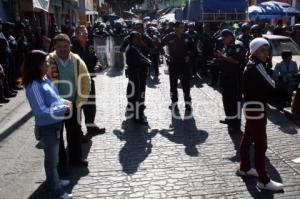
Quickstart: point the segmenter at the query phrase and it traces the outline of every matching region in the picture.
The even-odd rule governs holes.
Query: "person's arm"
[[[44,95],[41,93],[46,91],[39,87],[38,83],[31,83],[33,84],[26,89],[26,95],[27,97],[33,112],[35,116],[46,118],[49,118],[53,116],[59,117],[63,117],[65,114],[68,108],[67,109],[67,105],[63,104],[57,105],[54,104],[49,107],[45,104],[45,102]]]
[[[170,54],[169,56],[168,51],[166,52],[163,47],[167,45],[170,37],[168,36],[170,35],[167,35],[163,37],[158,45],[158,47],[160,50],[162,54],[163,55],[168,59],[170,59]]]
[[[160,48],[162,48],[167,45],[168,42],[170,37],[168,36],[170,35],[168,35],[164,36],[161,40],[160,45],[159,43]]]
[[[120,47],[120,51],[124,53],[126,49],[130,42],[130,37],[128,36],[126,37],[125,38],[123,42]]]
[[[293,78],[297,77],[298,71],[298,67],[296,62],[294,61],[292,61],[292,77],[295,77]]]
[[[145,35],[144,34],[144,38],[145,42],[143,42],[144,44],[145,49],[151,54],[155,54],[157,51],[157,47],[156,49],[153,41],[149,36]]]
[[[274,90],[276,88],[274,80],[271,78],[262,64],[257,64],[259,65],[256,65],[257,74],[257,78],[259,81],[262,87],[266,89],[266,93],[267,92]]]
[[[91,79],[89,73],[85,64],[79,57],[76,59],[79,59],[78,73],[79,75],[77,80],[78,86],[76,104],[79,105],[82,103],[87,101],[90,93],[91,85]],[[78,65],[78,62],[77,63]]]
[[[273,74],[273,78],[276,82],[277,81],[279,80],[280,72],[280,63],[277,63],[275,66],[275,68]]]
[[[4,70],[1,64],[0,65],[0,78],[5,75]]]
[[[219,51],[218,50],[216,54],[215,52],[215,56],[221,60],[227,62],[231,63],[232,64],[237,64],[241,63],[237,60],[231,57],[230,57]]]

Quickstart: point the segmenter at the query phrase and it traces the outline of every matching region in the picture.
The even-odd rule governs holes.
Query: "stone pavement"
[[[268,124],[268,139],[267,164],[271,177],[275,180],[283,182],[285,186],[285,193],[276,193],[258,190],[255,186],[257,181],[252,178],[240,178],[234,174],[239,165],[239,149],[240,135],[228,135],[226,127],[217,121],[224,118],[220,93],[207,85],[205,79],[198,78],[193,81],[192,95],[194,111],[192,118],[185,118],[184,103],[179,104],[181,118],[172,119],[168,106],[170,102],[168,77],[165,73],[165,67],[160,67],[161,74],[159,83],[153,79],[148,81],[146,96],[146,112],[150,128],[136,125],[125,118],[125,111],[126,101],[125,94],[127,82],[122,70],[112,69],[96,77],[97,107],[97,113],[96,124],[107,129],[107,134],[94,137],[92,143],[83,145],[89,164],[88,169],[72,168],[71,174],[72,185],[66,188],[73,193],[75,198],[238,198],[300,198],[300,166],[291,161],[299,156],[300,147],[299,128],[287,120],[282,113],[271,107]],[[43,157],[42,151],[35,149],[35,142],[32,128],[34,119],[31,119],[5,139],[0,142],[0,198],[49,198],[44,184]],[[180,88],[180,103],[184,99]]]

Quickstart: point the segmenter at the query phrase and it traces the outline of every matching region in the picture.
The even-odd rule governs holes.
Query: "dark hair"
[[[136,31],[133,31],[131,32],[129,37],[131,42],[133,41],[133,39],[139,36],[141,36],[141,34],[140,33]]]
[[[78,31],[80,31],[82,29],[86,29],[86,26],[85,25],[81,25],[77,27],[76,26],[75,32],[77,35]]]
[[[283,50],[281,54],[283,60],[284,59],[285,59],[291,56],[292,56],[292,51],[288,50]]]
[[[29,52],[26,58],[25,63],[23,67],[22,74],[22,83],[25,87],[31,83],[35,80],[41,80],[41,67],[44,63],[48,54],[43,51],[39,50],[34,50],[30,52]]]
[[[53,42],[54,46],[57,42],[62,41],[66,41],[70,42],[70,39],[68,35],[63,33],[59,33],[61,34],[56,35],[53,40]]]

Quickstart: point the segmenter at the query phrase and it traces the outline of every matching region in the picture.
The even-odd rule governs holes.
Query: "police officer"
[[[91,87],[90,96],[88,99],[88,104],[82,106],[82,109],[85,116],[85,122],[87,129],[87,133],[90,135],[101,134],[105,133],[105,129],[104,128],[100,128],[95,124],[94,124],[96,113],[96,100],[95,85],[95,81],[94,81],[97,63],[97,58],[94,51],[93,46],[88,44],[88,32],[85,26],[80,26],[76,28],[75,33],[76,39],[73,43],[72,48],[72,52],[78,54],[80,57],[85,63],[87,67],[89,73],[91,77]],[[84,139],[83,141],[89,141]]]
[[[16,86],[16,67],[15,65],[16,57],[17,43],[15,38],[13,35],[15,26],[14,24],[10,22],[7,22],[3,24],[3,31],[4,35],[7,39],[9,46],[10,51],[8,59],[9,67],[9,71],[7,71],[8,78],[10,90],[10,92],[15,94],[18,92],[15,90]]]
[[[135,31],[141,34],[142,38],[142,40],[141,45],[138,45],[138,47],[142,53],[146,58],[150,58],[150,53],[154,51],[155,51],[153,42],[151,38],[145,33],[144,28],[144,24],[140,22],[138,22],[134,24],[133,31]],[[131,42],[131,39],[130,34],[129,36],[125,38],[120,48],[121,53],[122,52],[126,52],[125,51],[127,47]],[[142,86],[142,93],[145,93],[146,85],[146,84]],[[127,89],[127,96],[129,95],[130,85],[131,84],[128,84]],[[142,78],[146,78],[140,81],[142,82],[146,82],[147,76],[146,74],[146,76],[142,76]],[[145,101],[143,95],[142,99],[143,103]],[[147,107],[144,105],[141,106],[145,109]],[[129,103],[131,102],[129,101],[128,101]],[[146,72],[147,74],[147,71]],[[128,106],[127,107],[128,109]]]
[[[12,55],[12,51],[9,44],[9,41],[6,35],[2,32],[2,28],[1,26],[0,35],[0,64],[2,65],[4,74],[2,78],[2,89],[0,89],[4,92],[0,94],[2,94],[3,102],[7,102],[6,97],[10,98],[11,97],[15,97],[16,95],[16,93],[11,91],[11,88],[9,82],[10,71],[11,67],[10,63],[10,59]]]
[[[220,67],[221,61],[219,59],[213,58],[213,61],[210,72],[211,72],[211,81],[209,85],[209,86],[216,87],[218,83],[220,71]],[[215,51],[222,51],[224,47],[223,41],[221,35],[221,31],[219,35],[215,35],[214,42],[215,45],[214,48]]]
[[[240,132],[240,128],[241,100],[241,86],[242,74],[245,64],[245,49],[241,41],[235,40],[233,33],[229,29],[224,29],[221,34],[225,47],[223,52],[219,51],[215,52],[215,56],[222,61],[221,68],[221,77],[222,97],[223,103],[226,119],[220,122],[228,125],[229,129],[229,133],[235,133]]]
[[[192,71],[193,75],[196,76],[197,74],[197,56],[197,44],[199,37],[198,33],[195,29],[195,24],[193,23],[189,23],[188,26],[188,30],[186,32],[190,37],[192,44],[192,51],[190,63],[191,63]]]
[[[147,73],[147,69],[151,66],[151,61],[141,52],[141,48],[144,44],[143,43],[142,36],[139,32],[133,31],[129,37],[129,46],[126,52],[126,62],[128,66],[128,77],[129,81],[127,90],[128,106],[131,115],[129,117],[133,118],[135,122],[140,123],[138,124],[149,125],[144,114],[145,89]]]
[[[201,75],[206,75],[208,67],[207,66],[207,61],[213,59],[214,49],[214,43],[213,36],[212,38],[209,34],[210,30],[209,26],[203,24],[203,31],[199,36],[199,40],[202,44],[203,45],[202,48],[202,50],[203,48],[202,53],[203,51],[200,64],[201,66]]]
[[[2,27],[3,23],[0,17],[0,103],[8,103],[9,101],[10,100],[6,98],[9,96],[5,96],[5,88],[3,87],[7,86],[7,80],[5,68],[7,63],[8,63],[7,56],[8,48],[8,44],[6,39],[3,33],[2,32]]]
[[[109,36],[109,34],[106,30],[106,25],[104,23],[100,23],[99,25],[98,23],[96,30],[95,28],[94,36],[96,37],[105,38]]]
[[[113,36],[120,37],[124,38],[128,33],[126,29],[124,28],[123,27],[121,23],[119,22],[115,22],[113,32]]]
[[[252,34],[253,39],[260,37],[262,37],[262,28],[257,24],[255,24],[251,26],[250,30],[251,36]]]
[[[177,92],[178,79],[180,79],[184,94],[185,106],[187,112],[192,110],[191,104],[190,87],[190,81],[191,77],[189,64],[191,55],[192,54],[191,41],[189,37],[185,32],[185,27],[183,22],[176,21],[175,26],[175,31],[168,34],[162,39],[161,47],[166,46],[168,47],[168,51],[166,54],[167,60],[168,58],[169,70],[170,86],[171,100],[172,102],[169,108],[173,110],[178,110],[177,101],[178,103],[178,90]]]
[[[154,49],[153,52],[149,53],[152,55],[150,55],[152,64],[152,68],[154,69],[155,75],[157,78],[159,75],[159,60],[160,52],[158,46],[161,41],[158,35],[157,36],[157,32],[158,30],[153,26],[151,26],[147,28],[147,33],[148,35],[152,40],[154,47],[155,51]],[[150,76],[150,72],[149,70],[149,74]]]
[[[253,38],[252,37],[250,34],[250,27],[248,23],[243,23],[241,27],[241,32],[242,32],[237,38],[237,40],[241,41],[241,43],[242,41],[244,45],[247,50],[249,50],[249,45]]]

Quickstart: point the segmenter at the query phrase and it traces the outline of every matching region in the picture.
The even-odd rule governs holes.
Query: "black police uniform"
[[[130,43],[129,47],[126,52],[126,62],[128,66],[128,70],[127,74],[128,74],[129,83],[127,89],[127,95],[128,101],[131,106],[133,106],[133,108],[135,119],[140,120],[138,119],[143,119],[144,113],[145,90],[146,84],[147,72],[145,72],[151,64],[151,62],[141,51],[141,49],[131,44]]]
[[[150,55],[149,51],[147,50],[154,47],[153,41],[152,40],[147,34],[143,34],[142,37],[143,42],[146,44],[147,48],[143,47],[138,47],[138,48],[144,57],[148,59]],[[145,94],[146,86],[146,82],[147,78],[148,68],[143,68],[143,70],[141,72],[145,74],[141,75],[141,78],[143,78],[141,81],[143,84],[141,88],[143,94],[144,92]],[[130,36],[127,36],[124,40],[120,48],[122,50],[120,51],[125,51],[125,50],[129,44],[130,46],[131,41]],[[129,94],[130,88],[130,84],[128,84],[127,89],[127,97]],[[143,103],[145,101],[145,97],[143,97],[142,99]],[[127,64],[127,61],[126,62]]]
[[[190,59],[191,58],[190,62],[193,74],[194,75],[196,75],[197,71],[197,44],[199,37],[198,32],[196,31],[186,31],[186,34],[188,34],[190,38],[192,46],[190,47],[192,47],[191,51],[192,52],[191,55]]]
[[[16,95],[12,93],[10,91],[9,79],[10,71],[10,64],[9,59],[11,56],[12,51],[11,50],[8,39],[6,38],[4,34],[0,31],[0,64],[2,65],[5,75],[2,79],[2,84],[0,90],[0,95],[6,97],[13,97]]]
[[[221,63],[218,59],[213,59],[213,62],[210,69],[211,75],[211,81],[210,86],[217,86],[219,78],[220,71],[220,67]],[[214,49],[217,51],[222,51],[224,47],[224,46],[221,36],[220,38],[220,33],[219,33],[215,35],[214,40]]]
[[[236,38],[236,39],[242,42],[244,46],[246,49],[247,50],[249,50],[249,47],[250,43],[253,39],[254,38],[250,35],[242,34],[240,35]]]
[[[88,45],[84,48],[75,40],[73,43],[72,48],[72,52],[78,54],[85,63],[90,74],[91,78],[91,86],[90,95],[88,99],[89,104],[85,105],[82,106],[83,112],[85,116],[85,122],[87,126],[88,132],[93,129],[87,124],[94,124],[95,117],[96,113],[96,99],[95,94],[96,96],[95,89],[95,82],[93,78],[95,77],[95,67],[97,63],[97,58],[94,49],[92,45]]]
[[[202,55],[200,64],[201,70],[202,75],[205,75],[207,72],[208,67],[207,64],[208,61],[213,59],[214,49],[214,42],[213,38],[210,37],[210,35],[204,32],[199,35],[199,40],[202,44]]]
[[[241,41],[235,40],[229,45],[225,47],[224,52],[228,58],[229,57],[240,62],[238,64],[234,64],[224,61],[221,66],[221,77],[222,97],[224,109],[226,117],[226,122],[236,130],[240,129],[240,117],[241,109],[238,109],[238,107],[241,107],[241,97],[242,99],[241,88],[242,75],[245,65],[245,49]]]
[[[156,76],[159,76],[159,59],[160,53],[158,47],[161,41],[159,37],[160,36],[154,35],[153,34],[151,38],[152,40],[153,46],[158,50],[154,52],[156,53],[151,53],[150,58],[151,56],[152,67],[154,70]],[[150,75],[150,72],[149,73]]]
[[[191,101],[190,91],[190,87],[191,71],[189,63],[185,63],[185,57],[190,57],[192,53],[191,42],[188,34],[183,33],[179,39],[175,33],[176,32],[172,32],[165,36],[162,40],[161,46],[168,46],[168,51],[167,53],[169,57],[168,63],[169,67],[170,89],[172,104],[177,103],[178,99],[178,90],[177,92],[178,79],[180,79],[184,94],[184,99],[186,104],[189,104]]]

